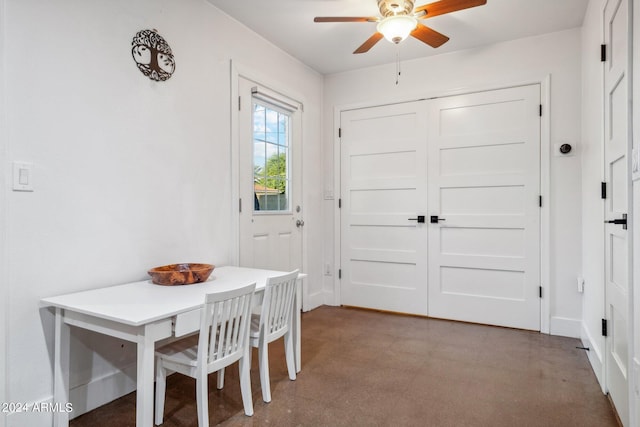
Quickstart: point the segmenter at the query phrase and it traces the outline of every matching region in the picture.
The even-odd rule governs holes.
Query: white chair
[[[263,400],[267,403],[271,401],[268,352],[268,344],[284,336],[286,362],[290,380],[296,380],[296,368],[295,364],[293,332],[292,328],[294,300],[296,293],[296,280],[298,276],[298,270],[276,277],[270,277],[267,281],[264,293],[264,298],[261,306],[254,309],[251,322],[250,345],[258,348],[260,377]]]
[[[167,370],[175,371],[196,379],[196,390],[198,421],[200,427],[209,426],[208,407],[208,374],[218,371],[239,360],[239,372],[241,391],[245,414],[249,416],[253,415],[253,408],[250,378],[250,350],[248,338],[251,315],[252,299],[256,283],[252,284],[235,290],[211,293],[206,295],[201,317],[201,324],[197,344],[187,338],[165,346],[157,350],[155,423],[160,426],[163,422]]]

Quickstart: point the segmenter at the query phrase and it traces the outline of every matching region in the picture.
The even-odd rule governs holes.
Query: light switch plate
[[[19,191],[30,192],[34,191],[33,182],[33,164],[26,162],[21,162],[13,161],[13,191]]]

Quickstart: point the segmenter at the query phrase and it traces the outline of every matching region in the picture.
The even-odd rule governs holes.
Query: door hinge
[[[539,106],[539,116],[542,117],[542,111],[543,107],[541,103]]]
[[[241,214],[242,210],[242,200],[240,197],[239,202],[239,211]]]
[[[238,111],[241,111],[241,96],[238,96]]]
[[[543,205],[543,198],[541,194],[539,197],[539,207],[542,207]]]
[[[606,182],[601,182],[601,197],[602,199],[606,199],[607,197],[607,191]]]
[[[339,198],[338,201],[338,206],[339,210],[341,207],[341,203],[342,205],[341,200],[341,198]]]
[[[338,271],[338,279],[341,279],[341,274],[342,276],[341,270],[340,268]]]
[[[607,337],[608,335],[608,328],[607,321],[606,319],[602,319],[602,336]]]
[[[543,287],[541,286],[539,286],[539,298],[542,298],[543,296]]]
[[[339,128],[338,131],[338,137],[341,138],[342,136],[341,128]]]
[[[600,56],[601,62],[606,62],[606,57],[607,59],[606,52],[606,44],[602,44],[600,48]]]

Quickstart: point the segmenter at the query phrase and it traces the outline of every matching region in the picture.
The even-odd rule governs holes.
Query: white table
[[[136,423],[138,427],[153,426],[154,382],[154,361],[155,342],[173,336],[177,337],[197,331],[200,325],[200,312],[206,293],[236,288],[256,281],[256,295],[261,297],[268,277],[284,274],[278,271],[226,266],[215,269],[208,281],[192,285],[178,286],[165,286],[155,285],[149,280],[41,299],[42,306],[55,308],[54,387],[53,401],[64,406],[69,400],[69,361],[70,325],[90,330],[137,343],[137,386]],[[296,370],[300,372],[300,340],[301,278],[307,275],[301,274],[298,279],[294,311],[294,346],[296,358]],[[69,415],[62,411],[54,415],[54,426],[68,426]]]

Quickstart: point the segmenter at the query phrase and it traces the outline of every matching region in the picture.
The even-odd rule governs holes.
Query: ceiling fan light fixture
[[[388,40],[393,43],[397,44],[406,39],[409,35],[417,26],[418,22],[416,18],[412,16],[402,15],[396,15],[392,16],[388,16],[378,23],[377,27],[377,31],[383,35]]]

